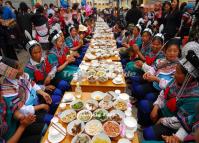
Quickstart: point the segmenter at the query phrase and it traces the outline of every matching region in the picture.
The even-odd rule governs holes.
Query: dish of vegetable
[[[108,111],[104,109],[99,109],[95,110],[96,111],[92,114],[94,114],[94,118],[103,122],[104,120],[105,122],[108,118]]]

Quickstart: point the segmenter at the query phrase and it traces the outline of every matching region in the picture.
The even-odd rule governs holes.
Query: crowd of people
[[[121,62],[126,76],[126,80],[136,101],[135,104],[138,110],[137,114],[138,122],[143,130],[144,142],[155,142],[164,141],[169,143],[188,142],[199,142],[199,88],[198,84],[199,80],[199,17],[199,1],[194,4],[190,3],[183,3],[179,7],[179,0],[165,1],[164,3],[156,2],[153,7],[144,6],[138,7],[137,1],[133,0],[131,9],[105,9],[100,12],[88,5],[80,7],[77,2],[70,8],[58,8],[51,4],[50,5],[37,3],[33,8],[29,8],[25,2],[21,2],[17,11],[9,0],[4,3],[0,0],[0,82],[1,86],[0,91],[0,142],[17,143],[39,143],[55,112],[62,98],[64,92],[70,90],[70,83],[82,60],[86,52],[95,27],[95,22],[98,16],[102,17],[108,24],[117,42],[117,46],[120,53]],[[30,58],[25,65],[25,67],[21,67],[18,60],[16,50],[21,48],[25,48]]]
[[[126,78],[132,92],[132,96],[135,98],[138,111],[137,114],[138,122],[143,130],[143,136],[146,141],[144,142],[156,142],[163,141],[172,143],[179,142],[188,142],[193,139],[192,133],[196,131],[197,142],[198,140],[198,111],[199,103],[198,72],[198,66],[197,68],[198,59],[197,52],[199,47],[198,26],[198,2],[194,3],[179,3],[179,0],[172,0],[163,3],[158,1],[153,4],[153,7],[146,5],[137,6],[137,1],[132,1],[132,6],[130,10],[122,9],[105,9],[100,14],[111,27],[117,42],[117,45],[120,51],[121,61],[126,74]],[[191,57],[195,57],[194,61]]]
[[[43,133],[45,133],[47,125],[49,124],[62,98],[64,92],[70,90],[70,82],[72,79],[74,73],[77,72],[78,67],[81,62],[88,47],[88,44],[92,36],[96,17],[95,10],[88,6],[80,9],[78,3],[74,4],[72,8],[62,9],[57,8],[52,4],[43,6],[39,4],[36,4],[34,9],[30,10],[30,9],[25,2],[20,2],[18,10],[14,9],[10,1],[6,1],[4,7],[1,0],[0,29],[1,57],[0,68],[1,85],[0,108],[0,142],[17,143],[15,142],[26,143],[39,143]],[[16,49],[25,48],[29,55],[29,59],[25,65],[25,67],[21,67],[17,58]]]

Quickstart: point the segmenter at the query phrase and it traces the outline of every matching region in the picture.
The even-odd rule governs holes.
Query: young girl
[[[134,44],[135,44],[139,47],[141,47],[142,43],[142,40],[140,34],[142,30],[141,26],[138,24],[133,28],[133,29],[132,33],[133,37],[130,41],[129,45],[132,46]]]
[[[169,86],[163,91],[160,94],[154,104],[147,109],[152,109],[149,120],[151,119],[154,123],[157,122],[156,125],[145,128],[143,134],[145,139],[150,140],[164,140],[170,143],[174,138],[178,141],[183,141],[187,134],[191,132],[192,130],[198,126],[198,121],[194,120],[198,118],[190,118],[191,116],[194,117],[195,113],[195,108],[199,101],[199,89],[198,85],[199,73],[198,67],[199,63],[199,54],[197,49],[199,48],[199,44],[195,42],[189,42],[183,49],[184,56],[180,61],[176,68],[175,78],[175,82]],[[191,122],[190,119],[194,119]],[[159,117],[161,119],[158,121]]]
[[[138,96],[138,99],[142,99],[146,97],[150,96],[149,100],[152,102],[155,100],[156,100],[156,94],[159,94],[159,90],[160,91],[173,81],[173,76],[175,73],[176,66],[178,59],[178,58],[180,55],[180,45],[178,40],[176,39],[171,39],[165,46],[165,58],[155,60],[154,66],[150,66],[146,64],[143,64],[142,70],[143,69],[145,73],[143,76],[144,81],[138,82],[135,85],[135,82],[133,82],[133,89],[134,93]]]
[[[56,66],[57,70],[57,72],[55,76],[56,79],[61,80],[61,79],[65,80],[69,82],[72,80],[73,76],[73,74],[77,71],[78,67],[70,65],[69,64],[75,61],[74,57],[70,55],[70,51],[67,47],[63,47],[63,45],[64,45],[62,36],[56,31],[53,31],[51,35],[50,36],[49,41],[51,42],[52,46],[52,47],[48,54],[48,59],[50,63],[52,66]]]
[[[151,47],[145,49],[149,49],[145,52],[147,53],[142,53],[142,55],[140,53],[139,54],[139,49],[135,44],[134,47],[135,53],[138,53],[139,57],[141,57],[141,60],[137,60],[134,62],[129,62],[127,65],[125,71],[126,69],[127,74],[130,74],[127,76],[139,75],[143,73],[142,67],[144,64],[144,62],[149,65],[153,65],[155,61],[156,60],[161,58],[165,56],[164,55],[162,51],[161,52],[161,48],[162,46],[164,41],[164,37],[161,35],[155,35],[153,39],[151,45]],[[144,56],[146,57],[142,56],[143,55],[146,55]]]
[[[153,33],[152,33],[151,29],[148,28],[144,30],[142,36],[142,44],[141,49],[140,51],[139,47],[135,45],[132,47],[134,52],[138,57],[135,60],[128,63],[126,69],[128,71],[132,71],[137,72],[136,70],[137,68],[135,66],[136,60],[141,59],[139,60],[145,61],[145,56],[149,54],[151,41]],[[139,73],[139,70],[138,71]]]
[[[58,81],[54,78],[57,70],[56,66],[52,67],[47,58],[42,57],[42,50],[41,46],[37,41],[34,40],[30,41],[29,41],[26,46],[27,50],[31,56],[29,61],[26,65],[24,71],[29,74],[30,79],[34,81],[42,88],[49,93],[53,94],[52,95],[53,104],[55,107],[56,108],[60,101],[64,91],[68,90],[69,88],[69,84],[65,81],[64,80]]]
[[[71,49],[73,51],[77,51],[80,55],[81,57],[81,53],[82,55],[80,48],[81,50],[82,45],[83,44],[79,42],[80,40],[80,38],[75,27],[72,25],[69,27],[68,33],[69,31],[70,36],[66,38],[65,42],[67,47]]]

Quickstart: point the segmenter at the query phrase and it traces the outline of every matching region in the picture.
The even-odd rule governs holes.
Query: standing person
[[[17,11],[16,8],[15,8],[10,0],[9,0],[5,2],[5,5],[9,7],[12,11],[13,13],[17,15]]]
[[[172,8],[171,5],[171,3],[167,1],[166,0],[163,4],[163,11],[161,23],[165,25],[166,25],[166,21],[167,17],[170,13]]]
[[[175,35],[177,32],[180,26],[181,16],[181,14],[179,10],[179,0],[172,0],[171,3],[172,9],[169,15],[167,16],[166,23],[164,30],[165,36],[165,41],[167,41],[172,38],[176,36]]]
[[[34,36],[37,41],[39,41],[39,42],[42,46],[43,49],[46,50],[49,48],[49,40],[48,42],[49,32],[48,20],[45,16],[44,10],[43,6],[39,6],[37,9],[35,14],[33,15],[31,20],[32,20],[35,30],[36,34],[35,32],[35,36]]]
[[[126,17],[127,25],[131,23],[134,23],[132,24],[136,25],[138,21],[142,16],[142,12],[137,8],[137,2],[138,1],[134,0],[131,2],[131,6],[132,6],[130,10],[127,12]]]
[[[21,11],[17,16],[17,22],[19,26],[22,36],[21,40],[21,44],[22,44],[24,48],[25,45],[25,38],[24,31],[27,30],[32,36],[32,21],[31,23],[32,14],[28,13],[28,7],[26,3],[25,2],[21,2],[19,5]]]
[[[192,15],[194,6],[190,3],[188,3],[185,7],[185,11],[182,16],[181,23],[180,27],[178,32],[180,37],[184,38],[184,36],[188,36],[189,34],[190,28],[192,24]]]
[[[47,11],[47,12],[48,17],[50,13],[51,14],[54,16],[55,15],[54,6],[52,3],[50,3],[49,8]]]
[[[0,0],[0,49],[2,50],[2,54],[6,57],[17,60],[18,59],[16,54],[15,52],[16,42],[16,38],[15,34],[17,33],[13,33],[13,28],[15,24],[15,15],[8,6],[3,6],[3,0]]]

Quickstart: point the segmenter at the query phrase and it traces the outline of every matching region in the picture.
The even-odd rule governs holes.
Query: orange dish
[[[110,137],[117,137],[120,133],[120,127],[118,123],[114,121],[108,121],[104,124],[103,129],[104,127],[104,132]]]

